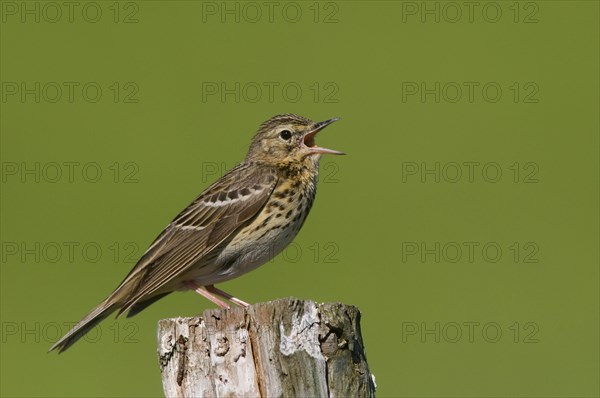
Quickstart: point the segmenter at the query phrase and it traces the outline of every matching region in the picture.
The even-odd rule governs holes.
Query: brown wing
[[[204,257],[211,255],[211,250],[221,243],[235,231],[256,215],[266,202],[277,182],[276,174],[272,170],[259,169],[243,164],[239,164],[206,190],[172,221],[159,237],[153,243],[123,282],[115,294],[126,285],[136,285],[132,290],[128,289],[124,302],[119,314],[126,311],[141,299],[147,298],[170,281],[183,274],[194,264]]]

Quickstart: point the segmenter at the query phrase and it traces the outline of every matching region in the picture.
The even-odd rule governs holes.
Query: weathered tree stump
[[[201,317],[165,319],[158,322],[158,352],[164,392],[167,397],[375,397],[375,382],[367,363],[360,327],[360,312],[356,307],[338,303],[323,303],[287,298],[265,303],[259,303],[246,308],[233,308],[229,310],[212,309],[204,311]]]

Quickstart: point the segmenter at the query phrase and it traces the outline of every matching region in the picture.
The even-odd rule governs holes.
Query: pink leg
[[[247,307],[250,305],[249,304],[223,291],[217,288],[212,285],[206,285],[206,290],[210,292],[218,295],[227,299],[237,305],[241,307]]]
[[[212,294],[203,287],[198,285],[192,281],[187,281],[183,283],[189,288],[216,304],[220,307],[226,309],[230,309],[230,306]]]

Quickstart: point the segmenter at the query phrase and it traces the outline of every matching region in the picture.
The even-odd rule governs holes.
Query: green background
[[[62,356],[45,353],[61,332],[109,294],[134,264],[125,255],[139,256],[173,217],[220,174],[242,159],[257,125],[274,114],[293,112],[318,120],[338,116],[343,119],[321,134],[319,144],[348,152],[348,157],[324,158],[318,199],[292,250],[252,273],[219,286],[252,303],[288,296],[356,304],[363,313],[362,328],[370,367],[376,376],[379,396],[584,397],[599,395],[598,212],[599,7],[597,1],[479,2],[471,22],[463,5],[460,21],[446,3],[381,1],[297,2],[303,16],[294,24],[294,8],[283,18],[280,2],[270,23],[264,5],[262,18],[253,24],[253,9],[240,9],[241,17],[205,14],[207,7],[223,7],[222,2],[178,1],[143,1],[119,4],[116,24],[113,2],[99,1],[102,15],[98,23],[87,22],[81,15],[85,2],[76,7],[72,23],[66,14],[53,24],[54,10],[41,8],[40,22],[4,11],[1,32],[1,153],[2,159],[1,396],[162,396],[156,353],[156,323],[160,318],[195,315],[212,305],[193,293],[173,294],[132,319],[106,320],[101,326],[102,335],[79,343]],[[241,96],[207,95],[203,88],[215,82],[231,88],[240,82]],[[40,100],[7,93],[24,82],[31,88],[40,81]],[[464,173],[452,183],[454,164],[480,162],[471,182]],[[82,98],[81,87],[90,81],[101,85],[102,97],[95,103]],[[50,83],[78,82],[72,103],[65,88],[56,104]],[[440,83],[440,98],[407,94],[406,87],[431,88]],[[60,178],[54,178],[53,165],[77,161],[72,183],[64,166]],[[441,176],[402,173],[409,167],[433,168],[438,162]],[[503,92],[495,103],[482,94],[482,86],[491,82]],[[91,163],[88,178],[98,166],[103,176],[95,184],[82,178],[82,167]],[[492,183],[481,175],[486,163],[494,170],[500,168],[503,177]],[[251,89],[266,82],[278,85],[271,100],[265,87],[259,99]],[[465,249],[465,242],[476,242],[473,262],[464,250],[454,263],[456,245]],[[421,21],[423,7],[440,8],[440,22],[427,13]],[[285,84],[303,89],[296,103],[293,88],[284,94],[281,89]],[[503,249],[497,262],[493,251],[482,253],[485,244]],[[463,82],[477,82],[472,101]],[[440,258],[421,252],[437,246]],[[102,256],[94,263],[93,247],[101,247]],[[456,84],[465,90],[454,103]],[[71,259],[65,247],[78,244]],[[37,2],[16,3],[19,11]],[[41,172],[20,173],[38,164]],[[126,102],[124,95],[137,88],[137,93]],[[51,249],[57,245],[65,250],[57,256]],[[498,6],[503,15],[491,23]],[[413,255],[405,250],[416,247],[421,251]]]

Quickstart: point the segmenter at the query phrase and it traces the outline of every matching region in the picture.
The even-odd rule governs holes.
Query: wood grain
[[[375,382],[368,366],[360,328],[360,312],[356,307],[340,303],[316,303],[312,301],[287,298],[229,310],[212,309],[204,311],[201,317],[166,319],[160,321],[158,327],[158,352],[164,392],[166,397],[375,397]]]

